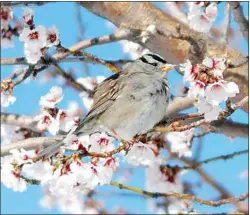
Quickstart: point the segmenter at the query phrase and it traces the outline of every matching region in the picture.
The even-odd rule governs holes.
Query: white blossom
[[[24,139],[24,136],[22,132],[18,132],[16,131],[20,128],[19,127],[11,125],[3,124],[1,124],[1,144],[9,144],[9,143],[18,141]]]
[[[45,195],[43,197],[39,202],[39,203],[43,208],[52,209],[53,205],[54,206],[57,199],[56,196],[51,195],[51,194],[48,190]]]
[[[37,64],[39,60],[40,60],[43,55],[40,49],[34,49],[29,47],[33,47],[25,43],[24,46],[24,53],[28,63],[31,64]]]
[[[7,107],[11,104],[12,104],[16,101],[16,97],[12,96],[14,95],[9,95],[3,92],[1,92],[1,106],[6,107]]]
[[[164,193],[175,192],[182,193],[183,191],[183,186],[180,181],[179,178],[179,174],[175,175],[176,176],[164,174],[160,169],[161,169],[160,166],[155,165],[155,166],[150,167],[145,169],[145,179],[146,177],[145,185],[145,189],[150,192],[157,192]]]
[[[9,23],[13,18],[13,12],[11,8],[9,7],[5,7],[1,6],[1,21],[0,19],[1,26],[1,30],[5,29],[6,31],[8,28]]]
[[[217,120],[220,112],[222,111],[220,107],[216,104],[214,104],[208,103],[206,99],[204,98],[199,98],[198,101],[198,111],[200,114],[204,114],[204,116],[205,120],[209,122],[215,120]]]
[[[42,161],[40,160],[34,163],[25,164],[22,169],[22,174],[28,177],[29,178],[33,178],[41,181],[41,185],[45,184],[52,179],[53,171],[53,166],[47,161]]]
[[[81,84],[86,88],[89,90],[93,90],[97,85],[98,84],[102,82],[105,78],[104,76],[98,76],[94,78],[92,77],[90,77],[78,78],[76,81]]]
[[[55,27],[57,26],[53,26],[47,29],[47,47],[55,46],[59,44],[59,32],[57,28]]]
[[[171,152],[177,153],[179,157],[183,156],[187,156],[188,157],[192,156],[191,143],[191,141],[193,134],[194,129],[190,129],[182,132],[171,132],[167,133],[165,138],[169,141],[170,145]]]
[[[225,59],[221,58],[210,58],[206,57],[203,61],[202,64],[211,69],[212,69],[213,72],[215,76],[223,77],[223,72],[226,68],[225,61]]]
[[[89,94],[84,91],[79,94],[79,95],[82,99],[83,103],[87,110],[91,110],[90,109],[93,103],[93,99],[89,96]]]
[[[190,61],[188,59],[187,62],[183,64],[180,64],[180,70],[184,72],[183,80],[184,82],[188,82],[192,81],[196,78],[200,71],[200,69],[199,65],[192,65]]]
[[[216,3],[210,3],[210,5],[206,7],[205,11],[201,10],[204,8],[202,8],[203,4],[202,4],[194,2],[193,3],[189,3],[189,10],[188,14],[189,26],[193,29],[197,31],[205,33],[209,32],[212,26],[213,22],[216,18],[217,14],[217,7]]]
[[[114,140],[113,138],[109,136],[104,132],[100,133],[95,133],[90,136],[90,152],[96,152],[100,153],[104,152],[108,152],[114,149],[114,145],[112,141]]]
[[[206,87],[205,91],[205,95],[206,99],[209,103],[218,105],[219,103],[227,100],[229,96],[230,97],[234,97],[238,92],[239,94],[239,89],[237,85],[233,82],[227,82],[222,80],[211,84],[210,84]]]
[[[23,180],[20,176],[20,172],[16,171],[13,166],[13,165],[7,162],[6,162],[2,164],[1,165],[1,183],[3,183],[6,187],[11,189],[16,192],[16,191],[21,192],[25,191],[27,188],[27,184],[24,179]]]
[[[24,28],[19,37],[20,41],[23,41],[26,45],[27,43],[27,49],[34,52],[41,49],[42,48],[46,46],[47,38],[47,31],[45,27],[40,25],[35,28],[36,29],[31,30],[28,28]]]
[[[35,151],[33,150],[27,151],[22,148],[20,149],[14,149],[10,150],[10,152],[13,156],[13,160],[19,165],[27,163],[32,162],[32,157],[33,159],[36,155]]]
[[[34,12],[32,8],[31,8],[25,7],[27,8],[24,8],[23,16],[23,20],[25,24],[29,25],[29,26],[33,24],[33,20]]]
[[[204,96],[205,84],[203,82],[199,81],[192,81],[191,83],[190,81],[190,86],[188,92],[188,96],[191,97]]]
[[[132,59],[136,59],[145,54],[149,52],[149,50],[148,49],[144,49],[140,44],[125,40],[120,41],[119,42],[122,46],[123,51],[125,54],[129,54],[130,55]]]
[[[35,121],[38,121],[37,128],[41,130],[46,130],[46,129],[53,135],[55,135],[59,130],[59,124],[58,120],[54,119],[50,114],[45,111],[44,110],[41,114],[35,117]]]
[[[126,156],[124,157],[128,163],[137,166],[141,165],[148,166],[154,165],[157,161],[157,157],[155,155],[151,145],[150,144],[136,143],[135,143],[128,152]]]
[[[56,104],[60,102],[63,98],[63,92],[61,87],[60,87],[55,86],[51,88],[49,93],[45,94],[47,95],[41,97],[39,103],[39,105],[50,108],[55,108]]]

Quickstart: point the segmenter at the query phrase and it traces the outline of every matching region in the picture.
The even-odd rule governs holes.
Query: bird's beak
[[[160,68],[160,71],[163,72],[167,72],[173,69],[174,69],[175,65],[171,64],[166,64]]]

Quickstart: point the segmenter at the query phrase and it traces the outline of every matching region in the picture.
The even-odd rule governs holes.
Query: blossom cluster
[[[28,63],[32,64],[36,64],[44,55],[46,51],[49,47],[56,46],[59,44],[59,33],[58,29],[54,26],[47,28],[41,25],[39,25],[35,27],[33,23],[33,13],[32,9],[28,8],[24,11],[23,19],[25,24],[26,24],[24,28],[20,34],[19,39],[20,41],[24,42],[24,53]]]
[[[206,121],[212,121],[218,119],[219,113],[221,112],[220,103],[224,102],[229,98],[235,97],[239,92],[239,88],[236,83],[223,80],[223,73],[226,68],[226,64],[224,59],[220,58],[210,58],[206,57],[201,64],[192,65],[189,59],[186,63],[182,64],[180,69],[184,72],[184,82],[188,82],[190,85],[188,93],[188,96],[198,98],[198,112],[204,115]]]
[[[147,168],[145,173],[146,177],[145,185],[145,189],[150,192],[159,193],[170,193],[172,192],[183,193],[183,189],[184,191],[183,185],[180,180],[180,176],[186,172],[182,171],[181,171],[177,169],[179,168],[166,166],[157,165],[152,167]],[[168,207],[167,205],[168,214],[180,214],[184,213],[185,206],[184,201],[175,198],[169,197],[168,198]],[[153,205],[153,209],[155,208]],[[152,209],[152,204],[151,207]]]
[[[41,114],[35,117],[35,120],[38,121],[37,127],[42,131],[48,130],[52,135],[56,135],[59,131],[60,130],[67,132],[71,130],[73,126],[77,126],[80,121],[79,116],[76,115],[79,113],[77,108],[75,107],[71,107],[71,109],[67,110],[62,110],[57,108],[56,106],[63,98],[63,93],[62,88],[55,86],[50,89],[50,92],[46,94],[47,95],[41,97],[39,103],[42,108]]]
[[[210,31],[211,27],[217,16],[217,4],[216,2],[212,2],[207,6],[206,7],[204,2],[188,2],[188,14],[187,19],[188,17],[189,26],[193,29],[200,32],[207,33]],[[205,11],[204,9],[205,7]]]
[[[10,29],[10,22],[12,21],[13,17],[13,12],[11,7],[3,7],[1,6],[0,20],[1,26],[1,47],[6,48],[13,48],[14,46],[14,42],[12,38],[12,31]]]

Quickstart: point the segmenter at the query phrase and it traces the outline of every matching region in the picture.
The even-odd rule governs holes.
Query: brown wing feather
[[[119,94],[121,86],[121,81],[118,81],[121,77],[123,74],[123,72],[121,72],[113,75],[106,79],[94,89],[93,102],[93,104],[89,112],[86,117],[86,119],[92,118],[94,116],[98,115],[104,111],[113,104],[114,100],[116,99]]]

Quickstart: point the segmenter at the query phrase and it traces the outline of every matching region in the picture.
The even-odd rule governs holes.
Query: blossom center
[[[30,33],[28,37],[32,40],[38,40],[39,38],[39,33],[36,31],[32,33]]]

